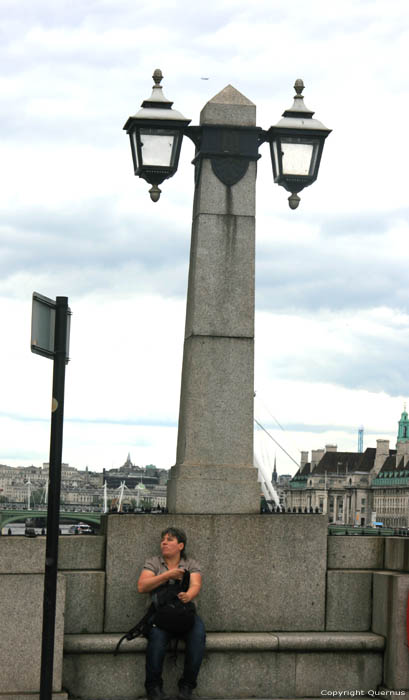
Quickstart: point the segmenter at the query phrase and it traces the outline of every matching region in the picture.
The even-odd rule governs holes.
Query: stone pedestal
[[[256,163],[250,161],[243,177],[231,186],[223,184],[214,173],[211,156],[199,155],[196,170],[197,182],[193,214],[191,251],[176,465],[172,468],[168,489],[168,509],[172,513],[259,513],[260,491],[253,463],[254,336],[255,191]],[[205,106],[201,114],[201,125],[255,126],[255,105],[229,85]]]
[[[137,594],[137,582],[145,560],[157,551],[161,531],[170,525],[184,529],[187,534],[187,553],[202,564],[204,584],[198,600],[199,612],[205,621],[207,632],[264,632],[276,630],[325,631],[325,587],[327,532],[327,518],[322,515],[257,515],[235,514],[231,515],[105,515],[107,543],[106,556],[105,633],[123,633],[134,625],[144,614],[149,597]]]

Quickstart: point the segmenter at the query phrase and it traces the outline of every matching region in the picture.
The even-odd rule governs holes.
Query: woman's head
[[[166,535],[177,540],[178,544],[183,544],[183,548],[181,548],[180,553],[180,557],[186,558],[186,548],[187,538],[186,534],[182,529],[171,526],[162,531],[161,536],[161,542],[163,541]]]

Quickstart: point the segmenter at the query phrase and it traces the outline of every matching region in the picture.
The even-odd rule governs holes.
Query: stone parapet
[[[355,570],[329,570],[327,574],[326,619],[326,631],[366,631],[371,629],[372,617],[372,572]]]
[[[400,571],[405,572],[409,572],[409,539],[400,537],[392,537],[388,538],[385,538],[385,569]]]
[[[103,629],[105,582],[105,571],[64,571],[63,575],[66,581],[65,631],[65,633],[101,633]]]
[[[40,536],[33,538],[14,536],[1,536],[0,541],[0,574],[43,574],[45,566],[45,553],[46,537]],[[105,538],[101,536],[83,535],[79,536],[60,536],[59,541],[59,559],[58,566],[59,570],[79,570],[83,569],[90,570],[100,570],[104,568],[105,560]]]
[[[406,626],[407,620],[407,608],[409,596],[409,574],[402,574],[395,572],[376,572],[374,576],[373,599],[373,620],[372,629],[375,633],[383,635],[386,639],[386,649],[384,667],[384,682],[386,687],[396,690],[409,690],[409,672],[407,634]]]
[[[382,569],[384,562],[384,554],[385,542],[389,539],[384,537],[364,536],[355,537],[347,536],[328,536],[328,569]]]
[[[14,694],[14,698],[27,693],[32,695],[40,692],[40,678],[44,576],[40,574],[10,574],[0,576],[1,603],[0,608],[0,690],[5,694]],[[61,691],[63,648],[65,589],[65,578],[59,573],[57,589],[53,688],[55,692]]]
[[[88,570],[103,570],[105,566],[105,537],[98,535],[80,535],[76,536],[61,536],[59,539],[59,570]]]
[[[0,700],[40,700],[40,693],[29,693],[19,694],[11,693],[13,694],[3,693],[0,692]],[[52,693],[52,700],[68,700],[68,694],[64,692],[57,693]]]

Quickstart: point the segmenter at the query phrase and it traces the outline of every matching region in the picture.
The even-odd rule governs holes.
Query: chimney
[[[325,447],[325,452],[337,452],[337,445],[331,444],[327,444]]]
[[[308,451],[301,451],[301,457],[300,468],[303,469],[303,468],[308,461]]]
[[[374,466],[371,471],[371,476],[376,477],[380,471],[389,455],[389,440],[379,439],[378,438]]]
[[[398,441],[396,447],[397,447],[396,460],[396,466],[398,466],[403,456],[404,460],[404,467],[405,469],[408,462],[409,456],[409,442],[404,442]]]
[[[311,457],[311,472],[316,465],[317,465],[324,455],[325,451],[324,449],[320,449],[316,450],[312,450]]]
[[[403,456],[404,458],[405,465],[406,464],[409,454],[409,442],[407,442],[397,441],[396,445],[397,451],[396,455],[397,459],[397,463],[398,465],[400,461]]]

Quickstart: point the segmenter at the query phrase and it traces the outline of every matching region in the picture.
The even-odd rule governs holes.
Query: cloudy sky
[[[288,208],[286,191],[273,184],[268,145],[262,146],[257,188],[256,371],[255,415],[297,463],[300,452],[336,443],[341,450],[356,450],[358,425],[365,428],[364,446],[374,446],[377,438],[396,439],[397,423],[409,390],[409,209],[408,200],[409,12],[406,0],[309,0],[209,0],[205,4],[181,0],[18,0],[1,0],[1,72],[0,306],[2,330],[1,354],[0,463],[17,466],[48,461],[52,362],[29,352],[32,291],[51,297],[68,296],[73,313],[69,364],[66,379],[64,460],[79,468],[103,469],[123,464],[129,451],[135,464],[171,467],[175,458],[193,187],[193,144],[185,138],[178,175],[163,184],[160,203],[151,203],[146,183],[133,176],[130,151],[123,124],[151,92],[153,68],[163,69],[165,94],[194,125],[204,104],[230,82],[257,105],[257,124],[267,130],[292,103],[294,79],[304,78],[306,103],[333,132],[326,142],[318,183],[301,193],[301,206],[294,213]],[[296,466],[266,434],[255,441],[264,461],[271,466],[276,452],[279,473],[295,472]]]

